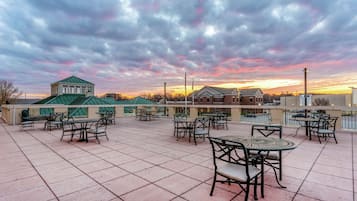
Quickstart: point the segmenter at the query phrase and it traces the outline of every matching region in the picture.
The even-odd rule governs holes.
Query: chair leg
[[[283,152],[279,151],[279,179],[281,182],[282,178],[282,153]]]
[[[258,181],[257,175],[254,180],[254,199],[257,200],[258,200],[257,191],[257,179]]]
[[[336,143],[337,144],[338,143],[334,132],[333,136]]]
[[[216,177],[216,173],[213,178],[213,183],[211,188],[210,195],[211,197],[213,195],[214,187],[215,189]]]
[[[248,201],[249,196],[250,182],[249,180],[246,187],[246,189],[245,194],[246,192],[245,197],[245,201]]]

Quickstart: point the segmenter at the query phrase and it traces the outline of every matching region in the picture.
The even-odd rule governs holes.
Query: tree
[[[0,80],[0,104],[5,104],[13,102],[13,100],[19,97],[19,96],[23,93],[19,91],[18,88],[15,87],[12,82],[4,80]]]
[[[330,104],[328,99],[322,98],[316,98],[313,103],[313,106],[329,106]]]

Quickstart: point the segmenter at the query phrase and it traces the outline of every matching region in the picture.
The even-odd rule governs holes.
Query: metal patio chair
[[[245,193],[245,201],[248,201],[250,185],[254,185],[254,199],[258,200],[257,199],[257,193],[258,177],[261,176],[261,182],[259,183],[261,186],[261,193],[264,198],[264,180],[264,175],[263,171],[264,169],[262,161],[257,158],[250,158],[247,150],[243,144],[236,142],[225,140],[218,138],[209,137],[210,142],[212,147],[213,154],[214,174],[213,181],[210,193],[210,196],[212,196],[214,191],[216,182],[226,183],[230,184],[235,183],[239,185]],[[216,179],[218,175],[225,179],[220,180]],[[258,168],[258,164],[261,166]]]

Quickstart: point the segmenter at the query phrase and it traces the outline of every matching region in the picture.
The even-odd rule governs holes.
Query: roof
[[[37,102],[34,104],[59,104],[70,105],[79,98],[82,98],[86,96],[82,94],[61,94],[63,95],[55,96],[51,96]]]
[[[137,97],[136,97],[133,99],[127,100],[117,101],[118,104],[153,104],[155,103],[147,99],[143,98],[139,96]]]
[[[74,105],[111,105],[114,103],[105,100],[105,99],[98,98],[94,96],[90,96],[86,97],[85,95],[81,94],[62,94],[64,95],[55,96],[51,96],[37,102],[34,104],[53,104]],[[86,108],[78,107],[80,108],[68,108],[68,112],[69,116],[85,116],[89,113],[88,112]],[[41,107],[42,111],[41,113],[47,113],[45,114],[53,113],[53,109],[51,108],[42,108]],[[99,108],[100,110],[104,108]]]
[[[240,91],[240,95],[243,96],[254,96],[258,94],[263,94],[262,90],[259,88],[252,88],[248,89],[241,89]]]
[[[88,84],[95,85],[92,83],[82,79],[75,76],[71,76],[69,77],[68,77],[59,81],[58,81],[52,84],[59,83],[69,83],[84,84]]]
[[[194,94],[196,96],[208,95],[217,96],[234,95],[238,95],[238,90],[235,88],[225,88],[217,87],[207,86],[202,87],[199,91],[195,91]],[[192,94],[191,95],[192,97]]]

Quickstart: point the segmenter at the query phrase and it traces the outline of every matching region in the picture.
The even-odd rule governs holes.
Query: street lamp
[[[307,102],[307,72],[308,72],[307,68],[304,68],[304,101],[305,111],[304,109],[305,113],[305,119],[307,116],[307,108],[306,110]]]

